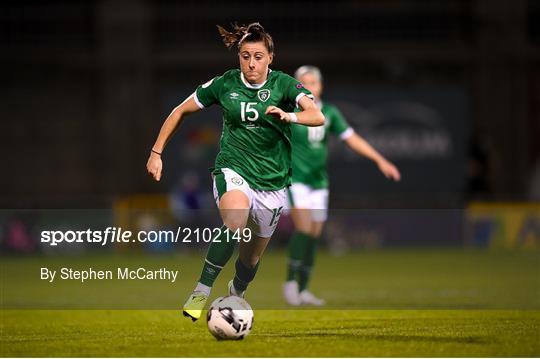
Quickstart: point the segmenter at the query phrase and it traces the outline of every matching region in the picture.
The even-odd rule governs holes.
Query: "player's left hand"
[[[377,164],[380,171],[384,174],[386,178],[391,179],[395,181],[400,181],[401,177],[401,175],[399,171],[395,165],[388,161],[384,160],[383,160],[378,163]]]
[[[265,112],[265,114],[270,115],[275,118],[285,122],[291,122],[291,118],[290,115],[281,109],[275,106],[270,105],[272,106],[268,106]]]

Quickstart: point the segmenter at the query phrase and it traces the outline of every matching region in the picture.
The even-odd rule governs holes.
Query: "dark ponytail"
[[[228,31],[221,26],[217,25],[218,30],[226,47],[229,49],[236,45],[239,49],[244,42],[263,42],[265,46],[270,54],[274,54],[274,47],[273,40],[270,34],[266,32],[260,23],[252,23],[248,25],[237,25],[236,23],[232,25],[232,31]]]

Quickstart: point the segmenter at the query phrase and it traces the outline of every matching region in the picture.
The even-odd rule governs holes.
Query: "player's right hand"
[[[158,154],[151,152],[147,162],[147,170],[150,175],[157,181],[160,181],[162,170],[162,162],[161,158]]]
[[[401,175],[397,167],[392,163],[386,160],[382,160],[377,164],[379,168],[380,171],[384,174],[386,178],[391,179],[397,182],[401,180]]]

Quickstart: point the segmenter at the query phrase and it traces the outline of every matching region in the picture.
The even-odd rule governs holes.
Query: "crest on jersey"
[[[237,177],[233,177],[231,180],[232,183],[239,186],[243,184],[244,182],[242,178]]]
[[[266,102],[270,97],[270,90],[266,89],[261,89],[263,90],[259,90],[257,94],[258,98],[263,102]]]

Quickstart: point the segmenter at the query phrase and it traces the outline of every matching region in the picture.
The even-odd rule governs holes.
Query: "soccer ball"
[[[209,331],[213,334],[216,339],[221,340],[238,340],[242,339],[249,334],[252,328],[254,318],[253,311],[249,304],[242,298],[236,296],[218,297],[211,305],[207,313],[207,323]]]

